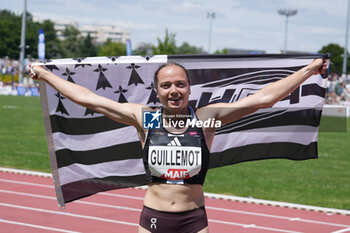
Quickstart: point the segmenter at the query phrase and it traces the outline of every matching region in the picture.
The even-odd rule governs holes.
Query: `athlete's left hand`
[[[317,59],[316,59],[311,63],[310,63],[309,67],[313,70],[313,74],[315,75],[320,74],[324,74],[326,71],[328,67],[328,65],[329,59],[325,59],[319,58]]]

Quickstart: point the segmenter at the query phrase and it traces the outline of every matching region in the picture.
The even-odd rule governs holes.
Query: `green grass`
[[[0,96],[0,166],[5,167],[10,167],[40,171],[50,172],[48,151],[41,108],[40,99],[37,97],[9,96]]]
[[[342,127],[336,127],[333,133],[329,126],[340,120],[329,117],[324,117],[320,123],[325,125],[323,132],[319,132],[319,141],[318,145],[319,155],[319,159],[300,161],[294,161],[283,159],[268,160],[248,162],[209,170],[205,185],[205,192],[222,193],[245,197],[252,197],[260,199],[272,200],[334,208],[346,209],[350,209],[350,131],[349,127],[350,119],[347,119],[347,124],[342,121]]]
[[[324,128],[319,135],[319,160],[293,161],[280,159],[249,162],[209,170],[204,187],[206,192],[221,193],[239,196],[320,206],[333,208],[350,209],[350,119],[347,119],[347,130],[334,130],[333,126]],[[42,117],[40,99],[35,97],[0,96],[0,166],[39,171],[50,172],[49,158]],[[328,125],[329,118],[322,118],[322,123]]]

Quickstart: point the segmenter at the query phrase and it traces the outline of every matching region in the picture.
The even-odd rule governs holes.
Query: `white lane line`
[[[220,211],[244,214],[257,216],[274,218],[293,221],[297,221],[316,224],[326,225],[349,228],[350,226],[350,225],[339,224],[335,223],[325,222],[321,221],[311,220],[299,218],[294,218],[275,215],[266,214],[254,212],[244,211],[229,209],[214,207],[210,206],[206,206],[207,209],[210,209]],[[0,179],[0,182],[4,182],[20,184],[32,186],[36,186],[48,188],[52,188],[53,190],[54,186],[52,185],[45,185],[34,183],[29,182],[19,181],[4,179]],[[102,195],[119,197],[128,199],[132,199],[143,200],[143,198],[138,197],[119,194],[107,193],[97,193],[97,195]],[[77,202],[79,201],[74,201]]]
[[[103,218],[90,216],[85,215],[75,214],[67,212],[59,211],[55,211],[37,208],[29,207],[4,203],[0,203],[0,206],[4,206],[6,207],[22,209],[32,211],[47,213],[52,214],[62,215],[67,216],[80,218],[98,221],[113,223],[121,224],[126,225],[134,226],[138,226],[138,224],[124,221],[121,221]]]
[[[19,181],[3,179],[0,178],[0,182],[4,182],[18,184],[27,185],[31,186],[47,188],[54,189],[54,186],[52,185],[46,185],[34,183],[29,182]],[[131,199],[139,200],[143,200],[144,198],[141,197],[131,196],[120,194],[106,193],[100,192],[102,193],[97,193],[97,195],[111,196],[124,198]]]
[[[321,221],[308,220],[297,218],[291,218],[279,216],[263,214],[249,212],[229,209],[228,209],[206,206],[206,209],[209,209],[222,211],[226,212],[244,214],[257,216],[264,217],[276,218],[284,220],[297,221],[310,223],[315,224],[320,224],[333,226],[340,227],[350,227],[349,225],[331,223],[319,222]],[[77,203],[95,206],[111,208],[121,210],[126,210],[138,212],[140,212],[143,210],[136,208],[130,208],[132,207],[114,205],[98,203],[93,202],[83,201],[78,200],[74,202]],[[0,193],[6,193],[14,195],[19,195],[40,198],[53,200],[57,199],[55,197],[33,194],[26,193],[7,190],[0,190]],[[215,221],[220,222],[219,220],[212,220]],[[227,222],[223,224],[227,224],[230,222]],[[226,221],[221,221],[221,222],[225,222]],[[240,224],[243,225],[245,224]]]
[[[219,211],[235,213],[250,215],[258,216],[263,217],[275,218],[285,220],[293,221],[308,222],[306,223],[320,224],[333,226],[342,227],[350,227],[350,225],[339,224],[335,223],[323,222],[321,221],[311,220],[299,218],[293,218],[281,216],[266,214],[259,213],[253,212],[244,211],[229,209],[215,207],[207,206],[204,208],[209,209]]]
[[[330,208],[321,207],[306,205],[283,202],[265,200],[253,198],[240,197],[228,195],[209,193],[204,192],[205,197],[209,198],[233,201],[238,202],[248,203],[261,205],[275,206],[283,208],[297,209],[302,210],[306,210],[325,213],[329,215],[334,214],[339,214],[343,215],[350,216],[350,211],[346,210]],[[11,173],[23,175],[28,175],[48,178],[52,178],[52,173],[36,172],[20,169],[6,168],[0,167],[0,172]],[[138,187],[133,187],[136,189],[142,189],[144,190],[148,187],[144,186],[140,186]],[[140,199],[140,197],[136,197],[135,199]]]
[[[120,197],[129,199],[142,200],[143,202],[144,198],[142,197],[132,196],[120,194],[107,193],[101,192],[102,193],[97,193],[97,195],[111,196],[116,197]]]
[[[4,179],[0,178],[0,181],[3,182],[9,183],[20,184],[32,186],[41,187],[48,188],[52,188],[53,190],[54,186],[52,185],[47,185],[35,183],[29,182],[20,181],[14,180]]]
[[[350,230],[350,228],[345,228],[347,229],[343,229],[338,231],[331,232],[334,233],[340,233],[349,232]]]
[[[23,175],[29,175],[48,178],[53,178],[51,173],[41,172],[37,172],[26,170],[19,169],[9,168],[0,167],[0,171],[3,172],[7,173],[11,173]]]
[[[17,208],[31,211],[35,211],[47,213],[52,214],[58,214],[73,217],[83,218],[93,220],[108,222],[122,224],[136,226],[138,226],[138,224],[130,223],[131,222],[120,221],[102,218],[75,214],[65,212],[61,212],[42,209],[17,205],[10,204],[4,203],[0,203],[0,206],[4,206],[12,208]],[[289,233],[300,233],[302,232],[298,232],[286,230],[275,228],[271,228],[267,227],[257,226],[253,224],[247,225],[249,224],[243,224],[237,223],[218,220],[209,219],[208,221],[211,222],[223,224],[227,225],[242,226],[240,227],[251,228],[262,229],[272,231],[282,232]]]
[[[329,215],[334,214],[339,214],[343,215],[350,216],[350,211],[348,210],[330,208],[313,206],[307,205],[298,204],[283,202],[266,200],[253,198],[241,197],[226,195],[220,194],[206,193],[205,191],[204,196],[212,199],[227,200],[246,203],[252,204],[263,205],[293,209],[313,211],[316,212],[321,212],[325,213]]]
[[[132,211],[141,212],[141,209],[134,208],[125,206],[112,205],[99,203],[94,202],[90,202],[78,200],[74,202],[77,203],[91,205],[95,206],[112,208],[117,209],[123,209]],[[5,193],[19,195],[33,197],[46,199],[55,200],[57,199],[54,197],[42,195],[25,193],[21,192],[12,191],[6,190],[0,190],[0,193]]]
[[[210,222],[225,224],[231,225],[240,226],[244,228],[252,228],[266,230],[279,232],[292,233],[302,233],[300,232],[293,231],[287,230],[286,230],[275,228],[266,227],[258,226],[254,224],[244,224],[229,222],[217,220],[207,220]]]
[[[55,228],[42,226],[40,225],[30,224],[21,222],[5,220],[6,219],[0,219],[0,222],[7,223],[7,224],[11,224],[23,226],[30,227],[34,228],[47,230],[60,232],[69,233],[79,233],[81,232],[67,230]]]

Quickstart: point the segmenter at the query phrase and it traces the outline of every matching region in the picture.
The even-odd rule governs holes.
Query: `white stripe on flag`
[[[53,134],[53,138],[55,147],[55,151],[62,149],[69,149],[75,151],[86,151],[103,148],[125,143],[134,142],[139,142],[139,139],[137,135],[136,130],[133,126],[128,126],[130,127],[125,127],[120,129],[112,130],[101,133],[92,134],[86,135],[69,135],[62,133],[57,132]]]
[[[145,58],[141,56],[135,56],[122,56],[115,58],[115,63],[120,64],[141,63],[145,63]],[[107,57],[88,57],[83,60],[80,64],[106,64],[113,63],[110,61],[112,60]],[[77,62],[76,61],[70,58],[67,58],[63,59],[55,59],[54,61],[50,62],[46,62],[45,65],[54,65],[59,66],[68,65],[72,65]],[[148,59],[147,63],[163,63],[167,62],[169,56],[165,55],[156,55],[151,57],[153,58],[149,60]],[[39,65],[43,65],[43,63],[32,63],[32,66]]]
[[[229,69],[233,67],[246,68],[277,68],[281,69],[281,67],[293,67],[304,66],[310,63],[314,59],[305,58],[307,59],[294,59],[296,58],[288,59],[279,59],[259,58],[247,60],[243,59],[245,58],[241,58],[233,61],[226,60],[226,61],[218,59],[216,61],[212,60],[207,62],[202,60],[201,62],[195,61],[187,61],[183,64],[186,69],[223,69],[227,68]]]
[[[211,151],[212,153],[216,152],[220,152],[231,148],[238,147],[260,143],[286,142],[295,143],[306,145],[317,141],[317,129],[319,128],[308,126],[287,126],[273,127],[234,132],[226,134],[216,135],[214,139]]]
[[[112,176],[121,176],[123,177],[128,176],[132,176],[145,174],[144,166],[142,159],[128,159],[130,160],[125,160],[108,162],[91,165],[76,164],[77,163],[64,167],[58,169],[61,185],[81,180],[93,178],[102,178]]]

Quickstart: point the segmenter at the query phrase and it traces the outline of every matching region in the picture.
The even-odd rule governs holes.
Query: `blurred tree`
[[[107,40],[105,43],[98,47],[98,56],[125,56],[126,54],[126,46],[124,43],[118,42],[112,42],[111,40]]]
[[[183,42],[183,44],[179,47],[176,49],[176,54],[203,54],[203,49],[201,48],[197,48],[199,47],[192,46],[187,42]]]
[[[152,49],[154,55],[161,54],[168,54],[168,55],[172,54],[176,54],[176,43],[175,39],[176,35],[175,33],[170,33],[170,35],[168,31],[166,28],[165,37],[163,41],[158,37],[157,39],[158,43],[158,45],[157,47],[153,46]]]
[[[135,55],[140,55],[144,56],[147,55],[151,55],[147,53],[147,48],[141,47],[143,48],[139,48],[132,51],[132,54]]]
[[[28,46],[26,50],[26,55],[36,58],[37,57],[38,37],[39,29],[43,29],[45,33],[46,57],[48,59],[53,58],[60,57],[59,46],[58,46],[60,42],[57,38],[56,33],[53,22],[49,20],[46,20],[42,23],[33,22],[31,13],[27,13],[26,32],[26,45]],[[8,56],[15,59],[19,58],[20,51],[19,47],[21,38],[21,32],[22,16],[18,15],[6,10],[0,10],[0,57]]]
[[[67,26],[63,32],[62,34],[64,38],[62,42],[61,40],[60,46],[60,49],[63,57],[82,57],[81,51],[80,51],[83,38],[80,36],[80,32],[76,27],[72,26]]]
[[[133,50],[132,54],[135,55],[144,55],[142,56],[148,55],[152,55],[152,49],[153,45],[150,43],[140,43],[137,49]]]
[[[40,24],[32,21],[32,16],[28,13],[26,25],[26,47],[27,45],[26,52],[26,56],[31,56],[29,57],[37,58],[38,56],[38,35],[40,27]]]
[[[90,35],[90,33],[88,33],[88,35],[84,38],[83,39],[81,44],[80,45],[81,56],[84,57],[93,57],[97,55],[97,47],[92,43],[92,39]]]
[[[0,57],[3,57],[8,56],[12,58],[18,58],[20,50],[19,50],[21,30],[21,18],[13,13],[9,11],[5,10],[1,10],[0,13]]]
[[[337,44],[331,43],[327,45],[322,47],[321,50],[317,51],[320,53],[329,53],[331,58],[332,65],[331,66],[331,72],[336,73],[340,75],[342,74],[343,58],[344,52],[344,48]],[[350,69],[350,59],[348,54],[347,71],[348,73]]]
[[[20,50],[21,31],[22,17],[21,15],[16,15],[10,11],[4,10],[0,10],[0,57],[8,56],[8,57],[17,59],[19,58]],[[26,54],[32,56],[37,54],[37,42],[38,33],[37,35],[38,25],[40,24],[32,22],[32,15],[27,12],[26,15],[26,23],[27,27],[26,34],[26,45],[28,46],[26,50]]]
[[[228,54],[228,50],[229,49],[225,48],[223,49],[220,51],[221,50],[217,50],[213,53],[216,54]]]

